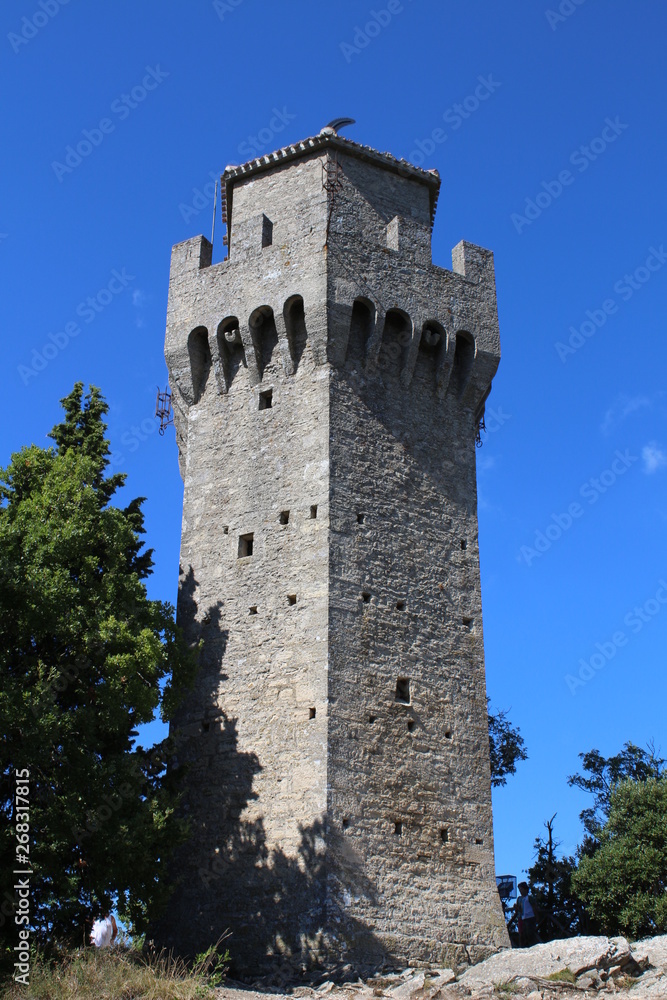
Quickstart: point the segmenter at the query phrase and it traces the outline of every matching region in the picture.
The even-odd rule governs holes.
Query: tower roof
[[[220,181],[226,185],[227,203],[231,207],[232,191],[235,181],[260,173],[268,171],[282,164],[302,158],[327,148],[353,156],[405,177],[413,179],[428,186],[430,191],[431,227],[434,220],[441,180],[438,170],[425,170],[416,166],[403,158],[397,158],[387,152],[381,152],[369,146],[358,143],[343,137],[330,130],[324,130],[317,135],[310,137],[239,165],[226,165]]]

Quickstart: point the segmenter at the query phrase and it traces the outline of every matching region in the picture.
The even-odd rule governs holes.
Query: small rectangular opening
[[[440,831],[440,836],[441,840],[443,843],[447,843],[449,838],[448,829],[443,827]]]
[[[343,830],[347,830],[348,829],[350,824],[350,820],[347,816],[342,819],[342,826]]]
[[[462,624],[466,627],[471,628],[474,620],[472,617],[463,617],[462,620]]]
[[[205,733],[209,732],[210,728],[210,723],[208,722],[203,722],[202,725],[202,729],[204,733]]]
[[[287,597],[287,601],[289,606],[293,606],[296,605],[297,601],[297,596],[293,594],[294,595],[288,595]]]
[[[366,516],[362,513],[358,513],[357,516],[357,523],[359,524],[363,524],[364,522],[364,516]]]
[[[449,729],[445,731],[445,735],[444,733],[446,739],[451,739],[452,737],[451,729],[450,731]]]
[[[311,720],[316,718],[316,708],[314,707],[310,707],[309,710],[309,719],[312,719]]]
[[[310,518],[312,519],[316,519],[317,517],[317,513],[318,509],[317,505],[311,505],[310,508]]]
[[[224,525],[222,530],[224,535],[227,535],[229,531],[229,527],[226,525]]]
[[[406,610],[405,609],[406,603],[404,600],[400,600],[396,602],[396,609],[400,611]]]
[[[410,680],[407,678],[398,678],[396,683],[395,698],[396,701],[406,704],[410,704]]]
[[[249,610],[249,614],[251,615],[255,615],[258,613],[257,606],[251,606]]]
[[[478,845],[483,845],[483,839],[479,838],[475,838],[475,844]]]
[[[377,717],[373,715],[371,715],[368,718],[369,725],[375,723]]]
[[[272,407],[273,391],[272,389],[268,389],[259,393],[259,410],[264,410]]]
[[[245,558],[253,555],[254,539],[254,533],[248,533],[239,536],[238,558]]]
[[[285,510],[280,513],[279,518],[279,523],[282,525],[287,525],[289,522],[289,510]]]
[[[403,825],[401,821],[395,821],[394,824],[394,835],[402,835]]]
[[[363,603],[370,603],[371,597],[371,596],[370,592],[362,592],[361,597]]]
[[[272,245],[273,239],[273,223],[267,216],[263,214],[262,219],[262,248]]]
[[[461,551],[462,550],[466,550],[467,548],[467,540],[465,539],[461,539],[460,544]]]
[[[415,721],[413,719],[409,719],[407,723],[407,727],[409,732],[413,731],[415,725]]]

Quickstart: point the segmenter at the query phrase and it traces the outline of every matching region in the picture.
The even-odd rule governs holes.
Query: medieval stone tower
[[[179,620],[192,641],[202,640],[201,671],[174,724],[179,760],[188,764],[187,801],[193,837],[177,862],[181,881],[160,934],[165,942],[194,953],[229,928],[236,968],[257,970],[270,956],[287,953],[306,963],[318,958],[364,965],[446,964],[508,944],[495,883],[476,501],[475,438],[500,355],[492,252],[461,241],[454,249],[452,271],[431,264],[431,234],[440,176],[323,130],[322,134],[224,172],[229,257],[213,266],[211,244],[201,236],[173,247],[166,344],[184,489]]]

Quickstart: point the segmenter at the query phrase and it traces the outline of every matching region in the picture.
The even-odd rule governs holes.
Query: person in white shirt
[[[117,925],[115,919],[112,914],[109,914],[102,919],[95,920],[90,936],[91,944],[98,948],[110,947],[115,941],[117,934]]]
[[[536,943],[538,939],[537,935],[536,914],[534,905],[528,894],[528,886],[526,882],[521,882],[518,886],[520,896],[518,897],[515,909],[519,920],[520,936],[520,947],[529,947]]]

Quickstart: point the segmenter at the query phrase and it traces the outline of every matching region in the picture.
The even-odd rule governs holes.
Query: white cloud
[[[667,453],[654,442],[651,442],[642,448],[642,457],[644,464],[643,471],[647,474],[651,474],[662,468],[667,467]]]
[[[646,397],[640,396],[630,397],[625,394],[620,394],[614,401],[605,414],[601,427],[601,431],[605,434],[607,434],[625,420],[631,414],[643,408],[650,408],[651,404],[650,400]]]

